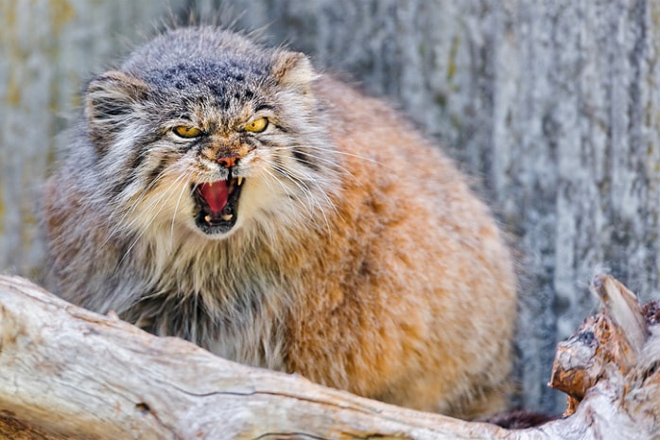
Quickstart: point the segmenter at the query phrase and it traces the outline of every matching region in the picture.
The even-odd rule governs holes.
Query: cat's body
[[[313,381],[408,407],[471,416],[502,409],[511,361],[511,340],[517,299],[511,258],[486,207],[472,194],[456,167],[381,101],[365,97],[344,84],[315,73],[301,54],[265,49],[237,35],[209,28],[171,31],[133,54],[117,71],[106,73],[89,83],[84,118],[71,136],[71,148],[61,169],[50,179],[46,195],[46,215],[53,271],[64,298],[99,312],[116,311],[121,317],[159,335],[178,335],[237,362],[302,374]]]

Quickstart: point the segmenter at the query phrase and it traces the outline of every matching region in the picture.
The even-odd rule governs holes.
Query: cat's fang
[[[243,177],[239,177],[241,176],[237,177],[237,183],[239,186],[242,185],[243,181]]]

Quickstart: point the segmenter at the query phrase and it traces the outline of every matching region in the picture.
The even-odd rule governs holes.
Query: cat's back
[[[330,134],[339,151],[339,160],[348,176],[346,188],[352,188],[359,192],[363,191],[380,193],[383,189],[390,199],[388,204],[397,206],[409,221],[417,219],[423,222],[428,220],[455,237],[463,240],[467,238],[459,232],[463,227],[490,228],[500,239],[493,217],[489,209],[470,188],[469,179],[459,171],[456,164],[443,153],[441,149],[421,133],[420,129],[383,99],[368,96],[342,81],[326,75],[320,78],[315,92],[328,104]],[[425,211],[419,215],[414,216],[417,209]],[[358,182],[357,175],[364,179]]]

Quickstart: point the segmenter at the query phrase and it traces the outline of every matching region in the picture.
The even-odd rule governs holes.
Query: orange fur
[[[475,413],[501,409],[511,362],[510,341],[515,320],[516,288],[511,259],[485,206],[472,194],[456,168],[402,119],[380,101],[364,97],[340,83],[326,79],[316,92],[334,105],[332,111],[341,114],[332,138],[346,154],[343,165],[352,173],[335,201],[341,221],[315,241],[297,251],[320,256],[302,267],[309,290],[287,320],[291,340],[287,353],[287,370],[299,372],[314,381],[370,397],[419,409],[469,415],[481,400],[467,395],[485,393],[492,402]]]
[[[512,259],[486,206],[474,195],[453,163],[383,102],[366,96],[325,75],[317,75],[304,55],[263,48],[238,35],[211,28],[192,28],[166,33],[133,54],[118,70],[95,78],[87,91],[85,118],[72,134],[68,159],[48,183],[45,212],[53,272],[63,297],[104,314],[114,309],[120,317],[154,333],[184,337],[218,354],[239,362],[301,374],[316,382],[395,404],[465,417],[476,417],[504,409],[512,360],[512,340],[516,308],[516,287]],[[221,181],[240,187],[228,223],[205,217],[196,187]],[[205,134],[194,140],[176,138],[170,127],[183,124],[196,127]],[[246,133],[241,128],[254,117],[270,117],[270,128],[262,133]]]

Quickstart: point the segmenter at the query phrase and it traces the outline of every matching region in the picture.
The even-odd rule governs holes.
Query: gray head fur
[[[123,317],[157,333],[181,335],[208,347],[220,331],[237,332],[225,323],[216,322],[219,316],[239,327],[249,321],[253,334],[269,334],[270,329],[259,329],[258,310],[267,301],[287,302],[287,292],[267,300],[262,293],[286,282],[277,267],[286,249],[306,239],[301,231],[324,227],[325,212],[332,207],[331,196],[340,183],[332,144],[327,138],[323,105],[311,91],[317,75],[305,55],[280,49],[268,49],[240,35],[208,27],[179,29],[167,32],[131,54],[121,65],[91,80],[85,94],[83,118],[72,139],[69,157],[62,173],[73,187],[79,212],[65,219],[67,232],[53,240],[53,255],[77,248],[76,255],[64,265],[54,265],[64,288],[63,295],[89,308],[103,312],[113,309]],[[232,225],[205,229],[194,195],[197,187],[226,179],[244,183]],[[225,347],[223,354],[250,363],[274,365],[277,361],[258,360],[259,354],[240,355]],[[246,132],[246,123],[263,116],[268,122],[264,132]],[[203,134],[189,139],[177,135],[174,128],[191,125]],[[218,164],[221,157],[238,157],[237,165],[229,169]],[[62,202],[61,210],[70,209],[71,201]],[[86,241],[79,236],[94,232]]]
[[[164,34],[132,54],[117,70],[108,72],[94,79],[88,87],[85,103],[86,126],[89,139],[98,154],[96,171],[103,176],[103,188],[97,188],[118,213],[127,209],[138,215],[141,210],[134,199],[145,192],[156,193],[181,186],[171,183],[177,179],[187,185],[227,178],[226,170],[211,164],[215,156],[233,153],[240,143],[248,144],[249,152],[240,151],[242,162],[233,171],[233,177],[255,177],[274,180],[263,184],[281,187],[285,199],[302,189],[305,197],[294,197],[296,201],[313,200],[313,205],[301,210],[301,206],[277,207],[278,216],[297,222],[302,221],[301,213],[319,208],[324,203],[313,194],[330,192],[332,170],[331,147],[324,135],[321,106],[309,91],[316,76],[307,58],[302,54],[264,48],[239,35],[208,27],[180,29]],[[269,120],[269,129],[261,135],[245,135],[241,128],[256,114],[264,114]],[[172,127],[188,123],[203,130],[204,136],[194,140],[172,137]],[[241,204],[240,226],[255,218],[259,211],[268,212],[269,207],[246,202]],[[179,212],[166,212],[166,219],[176,224]],[[186,211],[186,200],[182,200],[181,210]],[[253,165],[257,160],[265,165]]]

